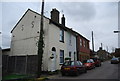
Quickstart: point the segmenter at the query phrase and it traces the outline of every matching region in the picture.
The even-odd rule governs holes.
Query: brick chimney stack
[[[53,10],[52,8],[51,15],[51,20],[57,23],[59,23],[59,11],[58,10],[54,8]]]
[[[61,24],[65,26],[65,20],[64,13],[61,19]]]

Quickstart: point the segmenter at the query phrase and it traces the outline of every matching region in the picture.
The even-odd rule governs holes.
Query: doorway
[[[51,60],[51,72],[57,71],[56,70],[56,48],[54,47],[52,47],[52,54],[53,58]]]

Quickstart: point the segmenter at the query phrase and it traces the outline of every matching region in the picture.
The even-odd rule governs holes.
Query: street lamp
[[[114,31],[114,33],[120,33],[120,31]]]
[[[120,35],[119,32],[120,33],[119,29],[118,31],[114,31],[114,33],[118,33],[118,44],[118,48],[120,48],[120,42],[119,37],[120,39]]]

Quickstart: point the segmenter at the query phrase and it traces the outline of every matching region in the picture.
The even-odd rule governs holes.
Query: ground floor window
[[[71,59],[71,52],[69,52],[69,56]]]
[[[60,50],[60,64],[63,64],[64,62],[64,50]]]

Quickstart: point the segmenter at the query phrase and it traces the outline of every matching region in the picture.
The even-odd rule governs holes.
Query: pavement
[[[41,75],[41,77],[39,78],[36,79],[42,81],[45,80],[53,79],[60,76],[60,73],[56,74],[46,75]]]

